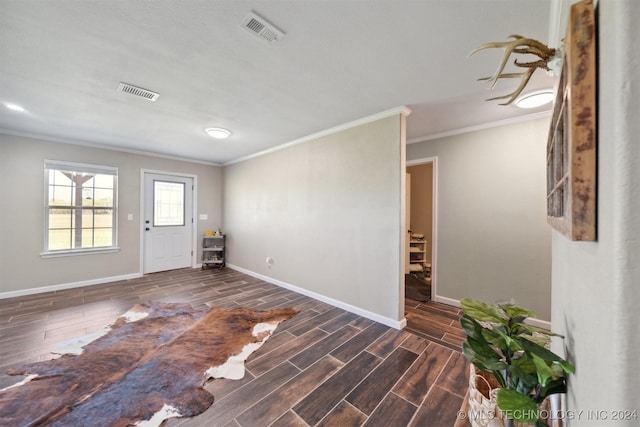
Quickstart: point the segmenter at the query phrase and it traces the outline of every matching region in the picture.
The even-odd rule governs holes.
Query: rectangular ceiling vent
[[[270,45],[284,37],[285,33],[277,28],[266,20],[258,15],[254,12],[250,12],[245,18],[242,23],[242,27],[263,41]]]
[[[117,91],[144,98],[151,101],[155,101],[159,98],[159,93],[158,93],[123,82],[120,82]]]

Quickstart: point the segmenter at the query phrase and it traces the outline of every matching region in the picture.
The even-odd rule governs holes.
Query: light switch
[[[204,214],[202,213],[200,214],[199,215],[199,220],[208,220],[208,214],[204,213]]]
[[[129,213],[127,216],[127,220],[132,221],[133,219],[133,214]]]

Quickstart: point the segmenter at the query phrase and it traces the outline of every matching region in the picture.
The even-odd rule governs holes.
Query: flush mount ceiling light
[[[224,139],[230,136],[231,134],[232,133],[228,130],[223,128],[211,127],[213,128],[206,128],[205,131],[208,135],[214,138],[219,139]]]
[[[517,107],[526,109],[535,108],[546,104],[554,100],[554,94],[552,90],[543,90],[529,93],[521,97],[515,102]]]
[[[16,104],[10,103],[4,103],[5,107],[11,110],[20,112],[24,112],[26,110],[21,106]]]

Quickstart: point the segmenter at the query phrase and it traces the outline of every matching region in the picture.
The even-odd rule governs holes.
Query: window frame
[[[183,182],[179,182],[164,180],[158,180],[154,179],[153,181],[152,196],[153,200],[152,205],[153,212],[152,217],[152,227],[181,227],[186,226],[186,217],[185,213],[186,209],[186,184]],[[155,185],[159,183],[170,184],[180,184],[182,188],[182,197],[181,201],[182,211],[182,222],[178,224],[158,224],[158,218],[157,213],[158,207],[157,192],[158,188]]]
[[[118,167],[54,160],[44,160],[44,215],[43,252],[39,255],[43,258],[82,255],[101,253],[110,253],[119,251],[118,242]],[[111,231],[112,237],[110,246],[89,247],[81,248],[59,249],[49,249],[49,211],[53,206],[49,206],[49,197],[50,185],[49,178],[52,170],[57,171],[89,173],[113,176],[113,197],[112,216]],[[95,210],[102,208],[94,206],[88,207],[77,206],[83,209]],[[95,223],[90,227],[85,228],[95,230]],[[78,205],[72,204],[71,206],[75,207]]]

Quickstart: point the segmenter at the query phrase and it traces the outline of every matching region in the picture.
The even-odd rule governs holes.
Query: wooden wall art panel
[[[596,25],[594,9],[591,0],[587,0],[573,5],[571,9],[570,20],[564,44],[564,61],[553,113],[547,147],[547,217],[550,224],[571,240],[584,241],[596,241],[596,193],[597,187],[596,164],[597,159],[596,146],[596,125],[597,121],[596,108]]]

